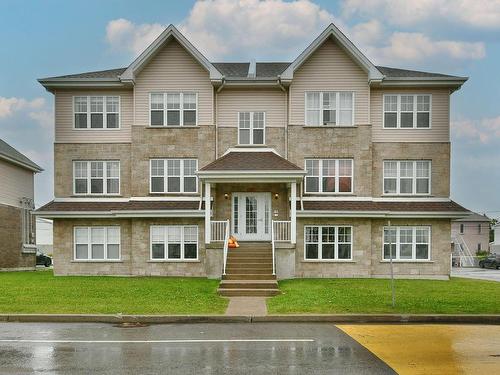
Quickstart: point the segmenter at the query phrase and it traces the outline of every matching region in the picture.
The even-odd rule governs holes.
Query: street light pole
[[[394,309],[395,305],[395,291],[394,278],[393,265],[392,244],[392,237],[391,222],[392,221],[388,220],[389,244],[390,264],[391,285],[392,295],[392,306]]]

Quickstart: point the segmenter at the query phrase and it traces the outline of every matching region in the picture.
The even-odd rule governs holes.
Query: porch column
[[[208,244],[211,242],[211,214],[210,216],[211,210],[211,187],[210,183],[206,182],[205,183],[205,236],[205,243]]]
[[[291,234],[290,232],[291,238],[291,243],[294,244],[296,243],[296,192],[297,194],[296,182],[292,182],[291,185],[291,198],[290,202],[291,206],[290,212],[291,220]]]

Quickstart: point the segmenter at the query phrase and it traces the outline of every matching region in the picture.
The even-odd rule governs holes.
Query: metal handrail
[[[275,275],[276,274],[275,269],[275,237],[274,230],[275,222],[273,219],[271,227],[272,251],[272,269],[273,273],[271,274]]]
[[[223,275],[226,275],[227,253],[228,255],[228,245],[230,229],[230,223],[228,218],[225,223],[225,234],[224,238],[223,257]]]

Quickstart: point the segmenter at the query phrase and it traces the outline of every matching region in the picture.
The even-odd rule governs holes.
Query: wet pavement
[[[472,325],[338,325],[342,330],[350,335],[401,374],[416,375],[438,374],[443,375],[468,374],[487,375],[500,374],[500,326]]]
[[[495,281],[500,282],[500,270],[495,269],[469,268],[452,268],[451,275],[453,277],[460,277],[476,279],[485,280]]]
[[[0,323],[0,374],[87,374],[91,373],[110,374],[283,374],[394,374],[392,369],[360,344],[332,324],[322,323],[277,323],[181,324],[172,324],[125,328],[106,324],[83,323],[79,324],[47,323]]]

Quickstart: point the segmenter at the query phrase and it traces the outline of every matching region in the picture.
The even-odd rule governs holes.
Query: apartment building
[[[174,26],[170,26],[134,61],[125,68],[40,79],[40,83],[55,96],[55,199],[37,211],[37,215],[54,220],[54,270],[56,275],[132,275],[195,276],[241,280],[311,277],[389,277],[391,256],[397,278],[449,278],[451,220],[466,216],[468,211],[450,199],[450,98],[468,78],[373,65],[339,29],[330,24],[293,62],[210,62]],[[242,246],[238,249],[228,248],[228,236],[234,236]]]

